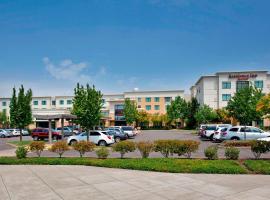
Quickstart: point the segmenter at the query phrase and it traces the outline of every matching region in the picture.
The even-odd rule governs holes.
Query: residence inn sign
[[[254,73],[251,73],[247,74],[229,74],[229,78],[231,79],[235,78],[239,80],[247,80],[251,78],[256,78],[257,76],[258,75]]]

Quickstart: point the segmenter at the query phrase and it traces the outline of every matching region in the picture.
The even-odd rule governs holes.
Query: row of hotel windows
[[[164,97],[166,103],[167,102],[171,102],[172,98],[173,97]],[[145,102],[151,102],[152,100],[152,98],[150,97],[145,97]],[[154,98],[154,102],[159,102],[160,101],[160,97],[152,97]],[[139,96],[137,99],[138,102],[141,102],[142,100],[141,96],[140,98]]]
[[[152,105],[146,105],[145,108],[148,112],[149,111],[152,109],[151,106]],[[154,105],[154,110],[160,110],[160,105]],[[138,108],[141,108],[140,104],[139,106],[138,104]]]
[[[33,101],[33,105],[37,106],[38,104],[39,106],[39,101],[35,100]],[[47,101],[46,100],[42,100],[41,103],[41,105],[47,105]],[[66,100],[67,105],[71,105],[72,104],[72,100]],[[64,105],[65,101],[63,100],[59,100],[59,104],[62,105]],[[52,102],[52,105],[56,105],[56,101],[54,99]]]
[[[237,89],[240,89],[249,85],[249,81],[237,81]],[[223,81],[222,84],[222,89],[231,89],[231,82],[229,81]],[[258,81],[254,81],[254,86],[259,89],[262,89],[263,87],[263,81],[261,80],[256,80]]]

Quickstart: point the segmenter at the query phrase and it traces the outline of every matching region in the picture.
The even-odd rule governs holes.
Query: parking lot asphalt
[[[270,193],[270,176],[256,175],[229,175],[207,174],[185,174],[165,173],[106,168],[86,166],[38,166],[24,165],[14,166],[0,165],[0,200],[7,200],[35,199],[42,200],[86,200],[90,199],[101,200],[106,199],[123,200],[127,199],[132,200],[139,200],[143,199],[152,200],[212,200],[216,199],[227,200],[231,199],[236,200],[246,199],[247,200],[265,200],[269,199]]]
[[[185,130],[144,130],[134,138],[129,140],[137,142],[138,141],[154,141],[160,139],[168,139],[191,140],[195,140],[200,142],[200,146],[197,152],[192,154],[192,158],[204,158],[204,149],[212,145],[219,145],[219,154],[218,152],[220,158],[224,158],[224,148],[221,144],[213,143],[210,141],[201,140],[197,135],[191,134],[195,131]],[[10,156],[12,152],[15,152],[15,148],[5,143],[12,140],[19,140],[18,136],[16,138],[10,138],[0,139],[0,156]],[[253,154],[249,147],[242,147],[240,154],[240,159],[247,159],[254,158]],[[71,150],[64,153],[64,156],[69,157],[77,157],[79,152],[73,151],[75,150]],[[140,156],[139,150],[134,152],[128,153],[124,156],[134,158],[139,158]],[[56,157],[59,155],[48,151],[44,151],[41,156]],[[152,152],[149,157],[162,157],[162,155],[158,152]],[[119,157],[119,153],[110,151],[110,157],[112,158]],[[92,157],[96,157],[95,152],[90,152],[85,154],[85,156]],[[262,154],[262,158],[270,158],[270,153]],[[28,136],[24,136],[22,140],[32,140],[32,138]],[[31,157],[36,155],[32,153],[29,153],[28,156]]]

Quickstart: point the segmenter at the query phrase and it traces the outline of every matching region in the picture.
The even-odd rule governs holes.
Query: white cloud
[[[52,63],[48,57],[44,57],[46,58],[43,58],[43,62],[46,68],[50,75],[58,80],[66,80],[70,81],[75,82],[79,81],[83,83],[88,82],[90,82],[91,78],[89,75],[85,75],[85,71],[83,71],[87,68],[87,64],[86,62],[74,63],[72,60],[68,59],[63,60],[57,65],[56,66],[53,62]]]

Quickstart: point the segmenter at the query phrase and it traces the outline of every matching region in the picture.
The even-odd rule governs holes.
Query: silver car
[[[5,138],[13,136],[12,135],[9,131],[2,129],[0,129],[0,138]]]
[[[222,134],[221,137],[222,140],[255,140],[261,138],[270,137],[270,132],[266,132],[256,127],[250,126],[234,126],[227,131],[226,134]]]

